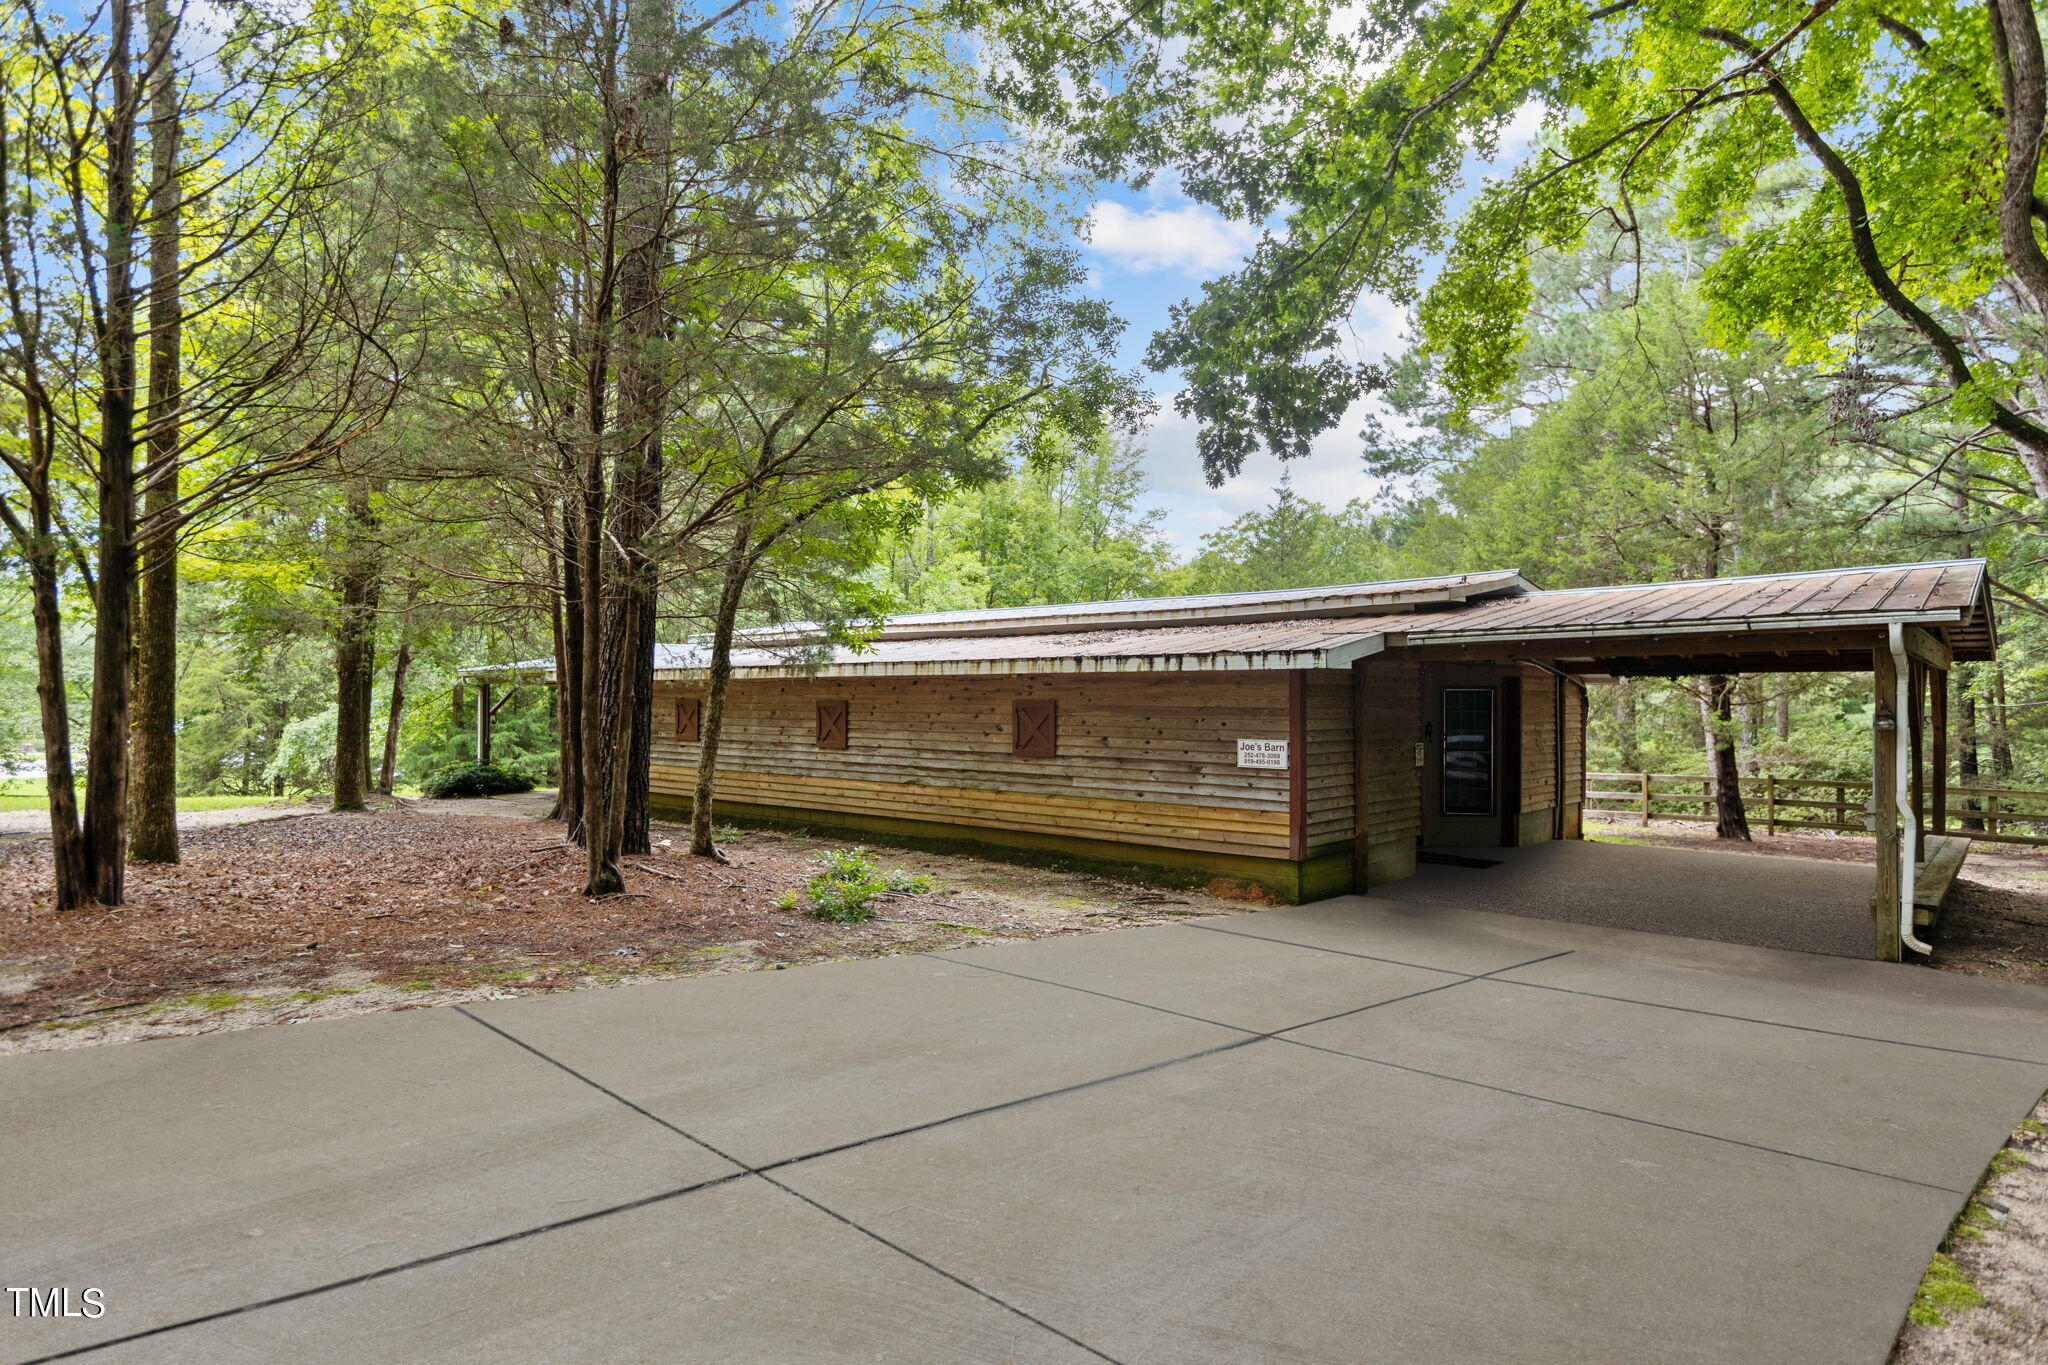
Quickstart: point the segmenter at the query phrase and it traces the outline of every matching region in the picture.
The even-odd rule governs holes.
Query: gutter
[[[1895,672],[1894,720],[1894,773],[1896,817],[1900,827],[1900,868],[1897,887],[1899,928],[1902,945],[1924,955],[1932,953],[1932,946],[1915,937],[1914,910],[1916,873],[1919,859],[1917,816],[1911,807],[1910,664],[1905,645],[1904,626],[1895,622],[1888,626],[1887,641]]]

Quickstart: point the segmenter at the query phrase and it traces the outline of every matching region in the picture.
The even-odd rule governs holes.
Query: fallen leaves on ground
[[[402,810],[322,815],[192,833],[179,866],[131,865],[127,905],[52,914],[46,849],[16,847],[0,860],[0,1030],[83,1019],[152,1002],[185,1000],[227,1009],[240,990],[316,990],[337,978],[420,991],[483,986],[522,991],[728,966],[759,967],[1080,931],[1177,917],[1184,899],[1131,883],[1033,869],[1006,869],[1023,885],[997,890],[1003,874],[976,860],[878,851],[879,860],[939,874],[933,894],[888,896],[865,924],[830,924],[775,904],[818,870],[809,858],[827,842],[752,832],[724,845],[730,865],[685,855],[679,828],[656,833],[671,845],[625,859],[629,894],[596,900],[584,895],[584,853],[563,841],[559,823]]]

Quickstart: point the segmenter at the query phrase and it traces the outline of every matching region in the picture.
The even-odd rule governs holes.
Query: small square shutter
[[[1057,752],[1056,703],[1051,700],[1018,700],[1013,703],[1013,755],[1023,757],[1055,757]]]
[[[701,701],[694,698],[680,698],[675,705],[675,723],[676,739],[680,742],[699,742],[701,738]]]
[[[848,702],[844,700],[818,702],[817,708],[817,747],[842,750],[848,748]]]

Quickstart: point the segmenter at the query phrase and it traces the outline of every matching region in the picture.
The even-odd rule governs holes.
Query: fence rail
[[[1768,774],[1740,779],[1740,787],[1753,822],[1760,811],[1768,835],[1783,829],[1810,829],[1857,833],[1870,832],[1870,782],[1786,777]],[[1616,773],[1587,773],[1586,812],[1632,816],[1645,825],[1655,820],[1713,820],[1714,809],[1712,777],[1696,774]],[[1949,828],[1941,832],[1985,841],[2048,846],[2048,791],[2005,788],[1949,786],[1947,790]]]

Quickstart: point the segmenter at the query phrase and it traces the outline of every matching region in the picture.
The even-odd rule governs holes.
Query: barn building
[[[1058,853],[1114,864],[1146,864],[1254,884],[1290,903],[1379,886],[1413,874],[1420,850],[1511,847],[1580,836],[1586,772],[1587,687],[1616,677],[1833,670],[1873,676],[1879,955],[1897,958],[1901,925],[1883,928],[1904,884],[1909,939],[1912,878],[1947,825],[1943,783],[1925,773],[1947,773],[1946,672],[1953,661],[1990,659],[1996,643],[1984,560],[1966,560],[1556,591],[1540,590],[1513,570],[1295,590],[893,616],[866,645],[826,650],[800,626],[749,631],[737,651],[718,763],[719,816]],[[686,812],[698,761],[704,662],[699,645],[658,649],[651,790],[658,814]],[[475,683],[549,680],[545,665],[471,671]]]

